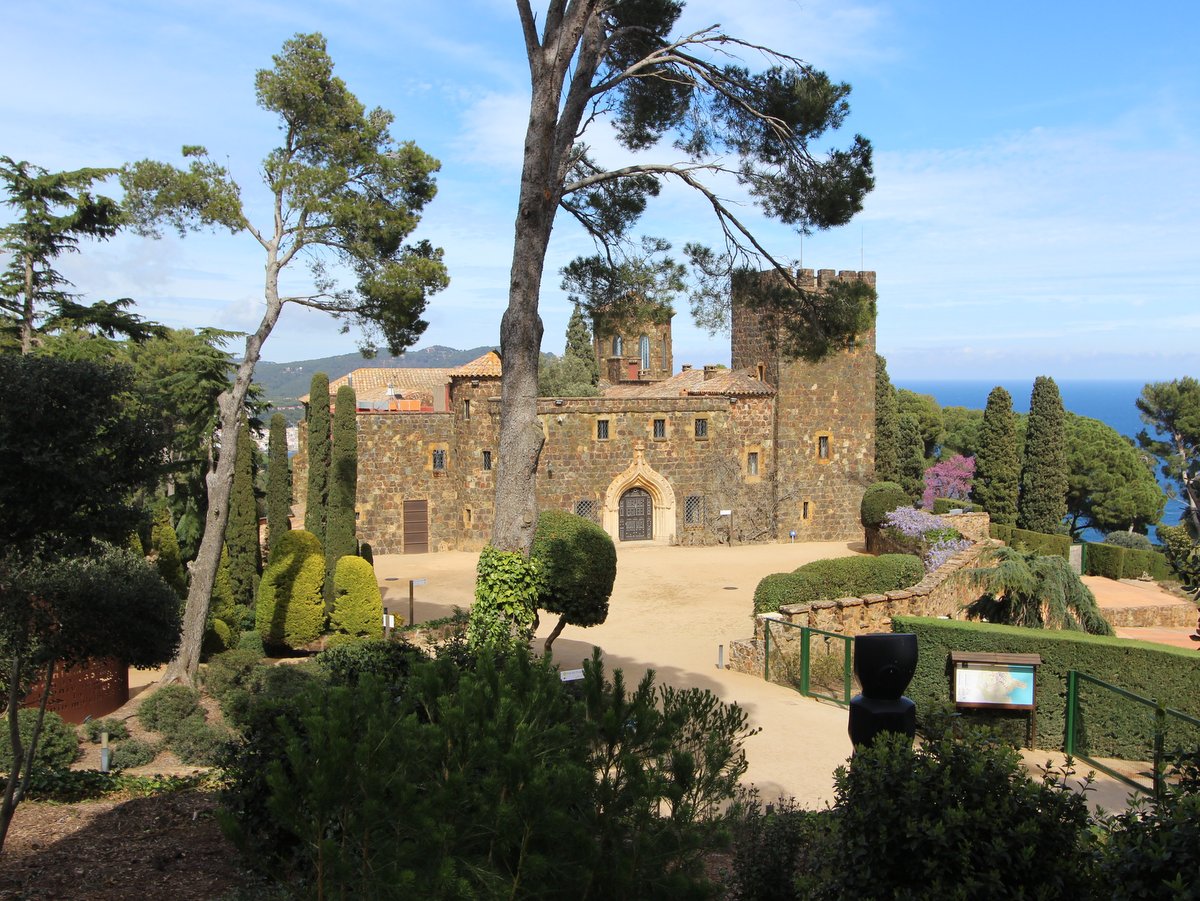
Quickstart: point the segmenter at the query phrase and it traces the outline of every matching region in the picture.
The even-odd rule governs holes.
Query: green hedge
[[[989,523],[989,536],[993,539],[1003,541],[1007,544],[1011,542],[1015,526],[1003,524],[993,521]]]
[[[902,486],[893,482],[875,482],[865,490],[860,505],[860,522],[865,527],[877,527],[882,524],[886,515],[899,507],[912,507],[912,498]]]
[[[781,605],[806,603],[897,590],[916,584],[924,577],[924,567],[921,558],[906,554],[886,554],[877,557],[861,556],[819,560],[800,567],[792,573],[771,574],[762,579],[755,590],[754,601],[755,613],[776,612]]]
[[[991,522],[989,526],[989,534],[991,538],[1003,541],[1010,546],[1019,548],[1044,556],[1060,556],[1068,560],[1072,541],[1069,535],[1042,533]]]
[[[947,514],[954,509],[959,509],[965,512],[980,512],[983,508],[978,504],[964,500],[952,498],[935,498],[933,503],[932,512],[935,515]]]
[[[952,701],[950,650],[990,653],[1037,653],[1043,661],[1037,672],[1037,747],[1061,749],[1065,743],[1067,672],[1073,669],[1142,696],[1159,699],[1169,707],[1194,717],[1200,717],[1200,693],[1196,692],[1197,659],[1195,651],[1135,641],[1070,632],[1053,631],[917,617],[893,617],[893,631],[916,633],[919,647],[918,668],[906,694],[916,702],[919,717],[942,710]],[[1153,711],[1086,682],[1082,687],[1080,728],[1077,734],[1077,752],[1093,756],[1144,760],[1153,752]],[[974,711],[964,714],[963,721],[993,724],[1016,743],[1024,743],[1028,717],[1025,712]],[[1200,745],[1200,730],[1175,723],[1167,742],[1168,750],[1180,743],[1186,747]]]
[[[1138,578],[1144,573],[1149,573],[1155,580],[1164,580],[1173,578],[1173,572],[1165,556],[1159,552],[1132,549],[1105,543],[1085,543],[1085,574],[1101,576],[1113,579]]]

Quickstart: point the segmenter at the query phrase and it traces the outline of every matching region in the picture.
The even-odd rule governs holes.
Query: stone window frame
[[[471,507],[463,507],[463,524],[465,528],[471,528],[473,524],[473,512]]]
[[[610,420],[606,418],[596,420],[596,440],[601,441],[605,441],[610,440]]]
[[[463,399],[463,419],[468,422],[471,418],[471,403],[470,399]]]
[[[598,504],[592,499],[577,499],[574,505],[573,512],[576,516],[585,518],[593,522],[598,521]]]
[[[444,472],[447,468],[447,449],[443,447],[436,447],[431,450],[431,470],[434,472]]]
[[[664,417],[654,417],[651,421],[651,436],[654,441],[665,441],[669,439],[668,419]]]
[[[803,499],[801,503],[801,522],[809,522],[813,519],[814,506],[810,499]]]
[[[639,338],[639,361],[643,371],[649,371],[651,364],[651,343],[648,335],[642,334]]]
[[[491,471],[493,462],[492,456],[492,452],[489,448],[482,450],[482,467],[484,471]]]
[[[742,461],[743,472],[747,483],[755,483],[761,481],[764,459],[762,447],[758,445],[749,445],[743,448]]]
[[[612,351],[612,356],[618,357],[623,356],[623,340],[621,335],[614,335],[612,339],[611,349]]]
[[[697,416],[694,420],[694,439],[700,441],[705,441],[709,439],[708,429],[709,421],[708,417]]]
[[[833,458],[833,447],[832,432],[817,432],[814,437],[814,457],[819,464],[825,465],[831,463]]]
[[[705,498],[701,495],[689,495],[685,497],[684,508],[684,524],[686,528],[699,528],[705,525]]]

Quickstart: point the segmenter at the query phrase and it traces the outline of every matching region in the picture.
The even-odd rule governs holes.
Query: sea
[[[1150,428],[1141,420],[1135,403],[1145,385],[1144,381],[1124,380],[1055,380],[1067,410],[1077,415],[1100,420],[1122,434],[1134,439],[1139,431]],[[958,406],[974,409],[985,409],[989,393],[998,385],[1005,388],[1012,398],[1014,411],[1028,414],[1033,383],[1031,378],[996,381],[984,380],[892,380],[897,388],[905,388],[919,394],[932,395],[941,407]],[[1162,520],[1168,524],[1178,523],[1184,511],[1184,504],[1177,499],[1168,499]],[[1098,533],[1090,529],[1086,540],[1099,540]],[[1157,475],[1161,484],[1167,484],[1161,474]]]

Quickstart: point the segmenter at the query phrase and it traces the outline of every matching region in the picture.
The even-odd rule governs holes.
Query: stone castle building
[[[853,346],[817,363],[785,359],[771,319],[734,297],[731,367],[682,368],[673,374],[670,321],[629,325],[595,324],[594,339],[602,380],[600,397],[538,399],[538,411],[546,436],[538,477],[538,507],[564,509],[597,521],[616,541],[691,545],[786,540],[847,540],[861,537],[859,506],[863,490],[873,480],[875,339],[873,328]],[[331,383],[331,395],[347,380],[355,386],[358,406],[358,535],[379,554],[481,548],[490,538],[499,427],[501,358],[492,352],[458,369],[362,369]],[[816,291],[839,278],[875,282],[874,272],[798,271],[801,283]],[[302,505],[306,470],[303,450],[295,459],[296,500]]]

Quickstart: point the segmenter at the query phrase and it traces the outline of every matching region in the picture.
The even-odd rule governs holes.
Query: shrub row
[[[916,617],[894,617],[892,630],[918,634],[919,656],[916,674],[906,693],[915,701],[921,721],[952,704],[950,651],[1040,654],[1042,661],[1036,676],[1037,726],[1036,747],[1063,748],[1066,731],[1067,672],[1073,669],[1147,698],[1157,698],[1167,706],[1200,718],[1200,699],[1195,690],[1196,656],[1194,651],[1074,632],[1054,631]],[[1081,686],[1080,720],[1077,729],[1077,750],[1088,755],[1147,760],[1153,749],[1153,714],[1150,709],[1094,685]],[[980,722],[999,727],[1008,738],[1024,744],[1027,713],[996,710],[964,713],[965,722]],[[1200,744],[1200,731],[1174,723],[1168,743]]]
[[[964,512],[979,512],[983,509],[979,504],[955,498],[935,498],[932,507],[932,513],[936,515],[948,514],[952,509],[958,509]]]
[[[992,522],[989,527],[989,534],[991,538],[1003,541],[1010,546],[1021,548],[1039,555],[1048,556],[1060,556],[1068,560],[1072,543],[1069,535],[1041,533]]]
[[[1173,572],[1164,555],[1155,551],[1137,550],[1106,543],[1086,543],[1084,553],[1085,574],[1107,577],[1112,579],[1137,578],[1146,573],[1156,580],[1163,580],[1173,578]]]
[[[771,574],[762,579],[755,590],[754,613],[776,612],[782,605],[798,604],[898,590],[915,584],[923,578],[925,571],[921,558],[906,554],[886,554],[878,557],[860,556],[820,560],[805,565],[790,573]]]

